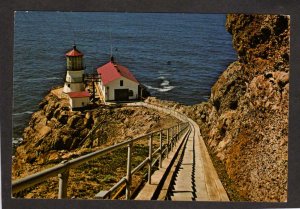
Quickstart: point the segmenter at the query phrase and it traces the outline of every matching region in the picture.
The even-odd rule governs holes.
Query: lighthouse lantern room
[[[84,71],[83,58],[83,54],[77,49],[75,45],[74,45],[72,50],[71,50],[65,54],[67,63],[67,70],[63,91],[64,93],[75,92],[84,91],[84,84],[83,79]]]

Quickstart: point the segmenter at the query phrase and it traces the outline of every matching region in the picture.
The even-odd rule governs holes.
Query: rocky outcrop
[[[91,152],[104,146],[108,146],[131,138],[139,136],[158,129],[171,126],[177,123],[178,120],[167,115],[142,107],[128,107],[120,105],[110,106],[98,106],[93,108],[80,111],[69,111],[68,99],[60,98],[51,92],[43,100],[39,105],[39,110],[33,114],[28,126],[24,129],[22,143],[18,145],[14,154],[12,175],[14,179],[33,173],[41,169],[68,159],[73,158]]]

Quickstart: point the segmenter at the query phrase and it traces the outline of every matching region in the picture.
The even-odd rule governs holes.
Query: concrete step
[[[174,201],[192,201],[193,195],[191,192],[182,192],[178,193],[174,193],[172,197],[170,198]]]

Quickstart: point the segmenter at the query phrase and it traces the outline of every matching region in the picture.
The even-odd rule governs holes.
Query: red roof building
[[[124,77],[130,80],[139,84],[139,83],[132,73],[127,68],[111,61],[106,64],[98,68],[97,71],[101,78],[103,85],[106,85],[111,82],[122,77]]]
[[[89,92],[85,91],[79,91],[75,92],[71,92],[67,93],[69,96],[69,101],[71,109],[73,110],[85,107],[89,104],[90,100],[89,98],[90,96]]]
[[[127,101],[141,98],[141,89],[140,84],[131,72],[125,67],[115,62],[112,56],[111,61],[102,66],[97,69],[97,72],[100,76],[101,80],[99,83],[99,88],[103,97],[104,101]]]

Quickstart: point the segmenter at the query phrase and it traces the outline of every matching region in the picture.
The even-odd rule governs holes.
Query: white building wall
[[[75,92],[80,91],[84,91],[84,84],[82,83],[65,83],[64,86],[63,91],[64,93]]]
[[[85,97],[81,98],[70,98],[70,107],[73,108],[78,108],[82,107],[87,106],[87,105],[89,102],[89,97]]]
[[[124,77],[117,79],[107,84],[106,86],[102,85],[102,81],[98,83],[100,91],[101,90],[104,97],[105,101],[114,100],[115,100],[115,94],[114,90],[117,89],[128,89],[133,91],[133,96],[129,96],[129,99],[137,99],[138,97],[138,88],[139,84]],[[123,80],[123,86],[120,86],[120,80]],[[109,88],[107,92],[107,87]]]
[[[82,79],[83,79],[84,70],[81,70],[77,71],[67,71],[66,77],[66,81],[64,85],[63,92],[66,93],[79,91],[83,91],[84,89],[84,84]]]
[[[109,87],[108,96],[108,98],[106,98],[106,102],[108,100],[115,100],[115,94],[114,90],[117,89],[128,89],[133,91],[133,96],[130,96],[129,99],[137,99],[138,97],[138,86],[139,84],[124,77],[117,79],[109,83],[106,87]],[[120,80],[123,80],[123,86],[120,86]]]
[[[84,70],[79,70],[81,71],[67,71],[66,77],[66,81],[69,82],[82,82],[82,81]]]

